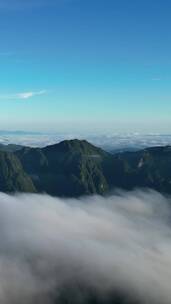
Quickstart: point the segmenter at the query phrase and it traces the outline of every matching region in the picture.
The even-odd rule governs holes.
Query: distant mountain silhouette
[[[6,144],[0,144],[0,151],[10,152],[14,152],[19,150],[23,148],[23,146],[14,144],[10,144],[4,145]]]

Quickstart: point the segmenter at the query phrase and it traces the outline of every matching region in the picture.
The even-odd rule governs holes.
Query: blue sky
[[[77,130],[106,132],[111,131],[126,132],[156,132],[167,133],[171,132],[171,36],[170,32],[171,24],[171,0],[154,0],[59,0],[0,0],[0,129],[15,129],[47,131],[66,131]]]

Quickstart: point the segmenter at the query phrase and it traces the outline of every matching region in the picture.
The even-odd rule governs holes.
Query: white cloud
[[[63,140],[70,140],[75,138],[82,139],[86,139],[93,144],[102,148],[110,152],[110,151],[115,152],[128,150],[133,151],[146,148],[148,147],[161,146],[171,145],[171,135],[167,134],[168,135],[156,134],[131,134],[133,133],[127,134],[116,134],[112,133],[107,135],[105,134],[92,134],[86,133],[82,134],[78,132],[72,133],[68,132],[62,133],[50,133],[46,132],[42,133],[26,132],[0,131],[0,143],[9,144],[11,143],[16,144],[24,145],[34,147],[42,147],[58,143]]]
[[[17,94],[17,97],[20,99],[28,99],[35,96],[44,95],[46,92],[46,90],[40,90],[42,91],[34,92],[26,92]]]
[[[7,100],[19,99],[23,100],[25,99],[29,99],[33,97],[43,95],[47,93],[47,91],[45,90],[40,90],[42,91],[38,91],[36,92],[34,91],[24,92],[13,94],[8,94],[0,95],[0,99],[6,100],[9,99]]]
[[[31,195],[27,194],[12,196],[0,193],[0,304],[23,303],[35,303],[52,304],[54,294],[60,294],[61,289],[71,286],[77,288],[89,289],[100,295],[102,304],[103,296],[107,296],[110,292],[117,290],[123,294],[131,294],[136,300],[132,303],[171,304],[171,291],[170,287],[171,277],[171,228],[170,224],[171,210],[170,204],[171,200],[153,191],[137,191],[131,192],[120,192],[104,198],[97,196],[77,199],[59,199],[44,195]],[[69,288],[65,291],[65,296],[69,296]],[[71,298],[69,303],[78,303]],[[79,297],[79,302],[84,303]]]

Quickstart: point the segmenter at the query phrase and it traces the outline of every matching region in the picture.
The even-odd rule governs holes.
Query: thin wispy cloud
[[[26,100],[34,97],[37,96],[43,95],[47,93],[47,91],[46,90],[42,90],[40,91],[36,91],[22,92],[14,94],[4,94],[0,95],[0,99],[5,100]]]

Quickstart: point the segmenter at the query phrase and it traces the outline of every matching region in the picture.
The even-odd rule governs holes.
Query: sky
[[[107,132],[111,131],[124,132],[147,132],[171,133],[171,127],[171,37],[170,33],[171,23],[171,0],[164,0],[49,0],[0,0],[0,129],[13,130],[47,131],[51,132],[82,130],[90,132]]]

